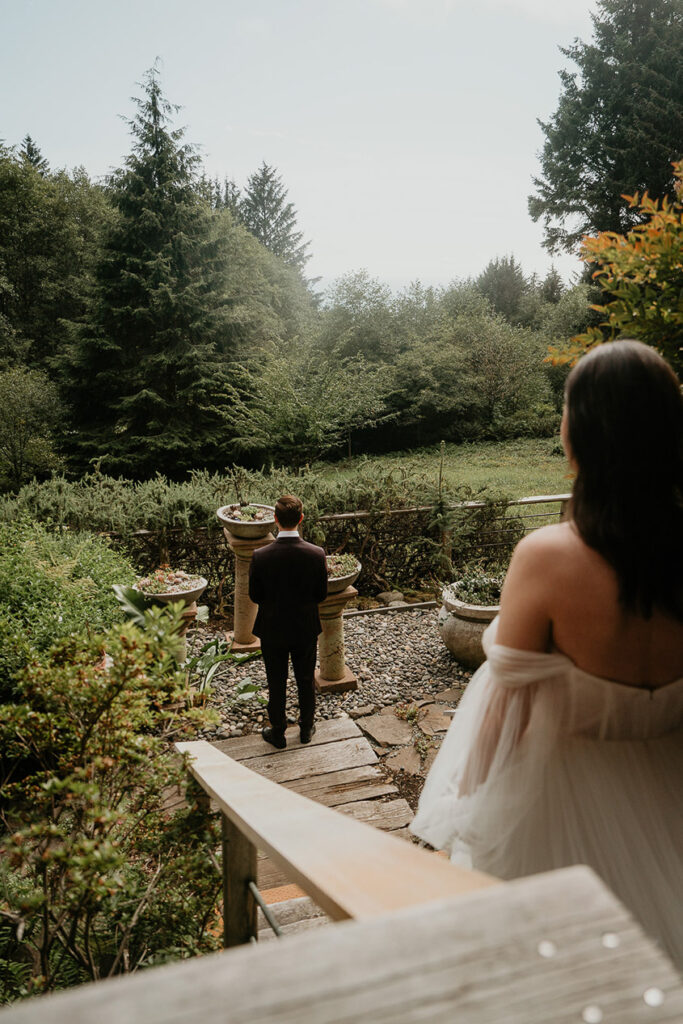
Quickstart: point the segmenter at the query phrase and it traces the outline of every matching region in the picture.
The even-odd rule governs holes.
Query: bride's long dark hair
[[[683,621],[683,395],[674,371],[654,350],[635,340],[619,340],[598,346],[580,360],[568,377],[565,393],[568,440],[577,470],[571,504],[572,518],[582,538],[613,567],[618,578],[620,603],[627,610],[649,618],[655,607]]]

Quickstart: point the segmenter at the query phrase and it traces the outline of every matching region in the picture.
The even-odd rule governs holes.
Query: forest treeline
[[[241,191],[234,183],[207,180],[196,152],[173,122],[174,110],[164,98],[156,68],[146,76],[130,127],[132,148],[122,167],[102,182],[93,181],[84,168],[52,170],[30,136],[21,147],[0,148],[0,455],[5,487],[16,488],[33,475],[58,470],[77,475],[94,468],[140,480],[160,472],[179,479],[192,469],[222,470],[230,464],[299,466],[347,452],[392,450],[435,442],[552,433],[556,428],[565,370],[544,363],[549,342],[570,337],[587,325],[589,298],[587,285],[565,286],[554,269],[543,280],[525,274],[512,255],[493,259],[479,277],[435,289],[416,282],[397,294],[362,270],[342,277],[321,294],[305,274],[308,247],[296,222],[296,212],[275,169],[264,164]]]

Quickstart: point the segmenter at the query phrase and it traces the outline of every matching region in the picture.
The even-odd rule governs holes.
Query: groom
[[[262,739],[280,749],[286,748],[286,687],[290,654],[298,691],[300,718],[300,743],[309,743],[315,730],[313,722],[315,705],[314,675],[318,635],[322,631],[317,605],[327,597],[327,565],[323,549],[302,540],[297,529],[303,518],[303,507],[300,498],[284,494],[275,505],[275,520],[279,531],[276,541],[255,551],[250,565],[249,596],[259,607],[253,630],[260,639],[269,690],[268,715],[271,725],[262,730]]]

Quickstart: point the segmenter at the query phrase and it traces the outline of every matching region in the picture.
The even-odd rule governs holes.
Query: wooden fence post
[[[251,880],[256,884],[257,868],[257,854],[255,846],[245,837],[226,815],[222,813],[223,916],[224,942],[226,948],[246,943],[257,936],[257,907],[253,896],[248,887]]]

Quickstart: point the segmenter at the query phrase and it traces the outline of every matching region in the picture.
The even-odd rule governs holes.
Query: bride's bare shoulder
[[[539,528],[525,536],[518,544],[515,550],[514,557],[517,562],[523,562],[530,567],[550,561],[556,565],[557,559],[568,555],[574,557],[586,547],[575,529],[570,522],[563,522]]]
[[[536,529],[520,541],[514,552],[502,591],[497,640],[504,645],[524,650],[545,651],[550,650],[552,612],[556,593],[564,588],[565,579],[569,575],[567,568],[574,559],[572,553],[579,538],[572,526],[567,522]]]

